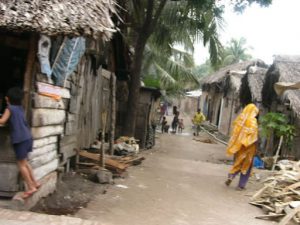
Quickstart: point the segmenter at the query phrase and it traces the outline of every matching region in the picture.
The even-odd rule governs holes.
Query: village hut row
[[[215,125],[222,134],[229,136],[232,129],[232,123],[236,117],[241,111],[244,106],[250,103],[254,103],[260,108],[260,116],[268,112],[281,112],[285,114],[289,117],[290,123],[296,125],[297,131],[297,135],[293,143],[293,147],[290,153],[292,157],[300,158],[300,151],[296,148],[299,144],[299,138],[298,134],[300,130],[299,114],[300,110],[299,106],[300,94],[300,90],[286,90],[282,96],[278,96],[274,90],[274,84],[278,82],[299,82],[300,66],[300,56],[286,56],[278,55],[274,57],[273,64],[269,67],[263,61],[259,60],[248,61],[235,64],[225,67],[205,78],[201,80],[203,93],[200,102],[200,106],[202,110],[211,124]]]
[[[119,112],[125,108],[121,106],[126,104],[126,87],[128,70],[124,69],[126,58],[122,53],[124,44],[111,19],[115,12],[115,3],[111,0],[87,0],[83,2],[78,0],[60,1],[33,0],[33,1],[18,0],[0,2],[0,55],[2,74],[0,78],[0,114],[4,111],[6,104],[4,98],[7,91],[10,87],[18,86],[24,89],[24,106],[27,118],[31,125],[34,142],[33,151],[30,155],[29,160],[36,178],[42,181],[45,195],[54,190],[57,179],[58,171],[68,171],[70,164],[70,158],[74,157],[78,149],[90,147],[103,131],[108,134],[111,147],[116,136],[121,134],[120,128],[115,131],[116,124],[124,124]],[[0,196],[12,196],[17,192],[23,189],[19,176],[9,138],[9,127],[0,127]],[[146,118],[141,118],[137,126],[140,132],[139,137],[145,145],[150,140],[149,131],[153,109],[159,97],[159,90],[147,90],[146,97],[140,99]],[[142,87],[141,92],[146,92]]]
[[[200,106],[207,118],[212,124],[217,126],[220,132],[225,135],[229,135],[231,130],[231,125],[234,119],[240,111],[243,105],[250,101],[257,103],[261,102],[260,96],[256,96],[256,91],[252,94],[250,90],[263,87],[253,87],[253,85],[262,84],[258,81],[254,84],[252,80],[261,79],[261,69],[266,71],[266,67],[265,63],[259,60],[255,60],[253,61],[247,61],[227,66],[207,77],[201,80],[202,88],[202,94],[200,102]],[[247,101],[240,101],[240,92],[243,78],[244,83],[248,84]]]

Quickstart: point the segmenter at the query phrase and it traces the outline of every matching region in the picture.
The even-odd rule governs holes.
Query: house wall
[[[218,127],[219,131],[223,134],[229,136],[232,128],[232,124],[234,120],[240,111],[240,106],[239,101],[236,94],[229,93],[226,97],[223,97],[223,93],[216,93],[211,90],[209,91],[204,91],[201,96],[200,101],[200,106],[204,114],[211,123]]]
[[[205,91],[206,92],[202,92],[202,95],[200,97],[200,101],[199,105],[204,115],[207,117],[208,110],[207,112],[208,103],[207,101],[209,97],[209,93]]]
[[[225,97],[223,99],[223,105],[222,110],[221,119],[219,127],[219,131],[223,134],[228,136],[230,135],[232,130],[233,122],[238,115],[241,111],[240,103],[239,100],[234,93],[230,93]]]
[[[61,166],[67,163],[68,159],[76,154],[75,149],[79,149],[85,147],[89,147],[98,137],[99,133],[103,128],[102,114],[106,113],[106,124],[105,131],[108,132],[110,119],[110,84],[111,72],[99,68],[95,77],[89,56],[84,56],[78,68],[68,79],[66,83],[66,87],[62,89],[65,94],[60,101],[40,95],[36,91],[32,107],[32,131],[35,141],[41,144],[33,150],[32,162],[36,156],[35,152],[38,152],[45,148],[51,149],[50,152],[57,152],[57,155],[47,159],[52,166],[49,170],[58,168],[58,162]],[[45,81],[44,75],[37,75],[37,82]],[[48,170],[47,170],[39,176],[47,174]],[[39,164],[47,163],[45,160]],[[59,155],[59,161],[57,158]]]
[[[91,55],[84,55],[77,67],[76,71],[72,73],[66,81],[64,87],[60,88],[61,99],[58,100],[41,94],[39,88],[40,84],[45,84],[55,88],[55,86],[51,85],[52,81],[48,81],[47,76],[40,73],[39,62],[34,58],[32,73],[31,87],[29,91],[30,96],[29,107],[27,109],[33,137],[33,150],[29,155],[29,161],[32,167],[34,175],[38,180],[42,179],[52,172],[56,172],[58,167],[67,165],[68,159],[76,154],[75,149],[79,149],[83,147],[89,147],[97,138],[103,127],[103,123],[101,119],[103,113],[107,113],[106,124],[106,133],[110,128],[111,91],[110,86],[111,72],[100,68],[95,71],[92,61]],[[1,158],[0,153],[0,167],[10,168],[11,173],[1,179],[1,183],[6,184],[12,184],[0,187],[0,191],[17,191],[21,189],[19,183],[18,171],[15,164],[15,159],[13,153],[11,157],[5,156],[5,163]],[[8,135],[0,136],[5,139],[5,143],[9,142]],[[12,153],[10,147],[8,152]]]
[[[193,115],[197,110],[198,106],[198,102],[200,99],[200,97],[187,97],[187,96],[181,99],[180,99],[178,104],[179,106],[179,111],[182,112],[183,112],[189,115]]]

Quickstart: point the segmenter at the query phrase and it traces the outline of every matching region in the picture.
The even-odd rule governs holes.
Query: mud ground
[[[71,172],[64,175],[60,180],[57,185],[57,190],[46,198],[42,199],[31,211],[35,212],[48,214],[55,215],[72,215],[76,213],[80,209],[86,207],[88,202],[89,202],[97,195],[105,194],[107,190],[108,186],[106,185],[101,185],[91,181],[88,176],[74,172]]]
[[[94,183],[75,173],[71,173],[64,178],[56,193],[41,202],[33,211],[54,214],[67,214],[84,219],[97,221],[104,225],[207,225],[217,225],[221,224],[230,225],[260,225],[275,224],[272,222],[255,219],[255,216],[262,215],[262,210],[248,204],[251,195],[262,186],[261,181],[268,175],[268,171],[254,170],[260,179],[255,175],[251,177],[246,190],[241,192],[235,189],[238,180],[234,180],[231,187],[226,187],[224,183],[232,161],[225,154],[225,145],[217,143],[213,140],[206,143],[210,138],[207,134],[201,132],[201,136],[196,138],[191,135],[191,123],[187,121],[186,128],[182,134],[158,134],[156,148],[140,153],[146,158],[141,165],[129,168],[129,177],[125,179],[114,179],[115,184],[108,187]],[[172,117],[168,117],[169,122]]]

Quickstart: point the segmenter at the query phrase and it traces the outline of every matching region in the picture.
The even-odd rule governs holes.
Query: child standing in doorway
[[[4,112],[0,120],[0,125],[4,125],[8,120],[10,127],[10,133],[12,145],[16,155],[17,163],[18,167],[27,187],[27,191],[23,192],[22,198],[27,198],[33,194],[41,185],[35,179],[31,167],[27,161],[28,153],[32,151],[32,146],[33,142],[31,133],[28,125],[25,119],[25,114],[22,106],[23,92],[20,88],[15,87],[8,90],[7,95],[5,99],[7,103],[7,107]]]

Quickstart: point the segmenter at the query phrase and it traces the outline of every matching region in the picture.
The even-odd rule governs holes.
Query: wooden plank
[[[29,113],[31,101],[31,97],[30,93],[32,89],[33,74],[33,70],[36,56],[37,48],[37,38],[36,34],[31,34],[29,45],[29,50],[27,55],[27,59],[24,77],[24,85],[23,83],[24,97],[23,106],[24,106],[26,114],[26,118],[30,117],[29,116]]]
[[[57,151],[57,144],[55,143],[51,143],[53,144],[46,145],[38,148],[34,148],[32,152],[29,153],[29,159],[32,159],[41,155],[48,154],[48,153],[53,151]]]
[[[111,72],[107,70],[103,69],[102,70],[102,76],[108,80],[110,80],[111,76]]]
[[[254,218],[259,219],[269,219],[267,220],[272,219],[277,219],[281,217],[285,216],[285,214],[272,214],[268,215],[265,215],[257,216]]]
[[[70,99],[71,96],[70,91],[69,89],[64,88],[52,85],[52,84],[41,82],[35,82],[37,83],[38,93],[48,93],[48,94],[60,96],[61,98]]]
[[[65,135],[69,136],[73,136],[77,134],[80,131],[77,128],[77,122],[75,121],[70,121],[66,123],[65,126]]]
[[[67,136],[63,136],[60,140],[59,146],[62,147],[67,145],[72,144],[77,142],[77,138],[76,135],[65,135]]]
[[[56,157],[57,159],[57,153],[56,151],[52,151],[52,152],[47,153],[49,154],[44,154],[34,158],[29,161],[33,169],[40,167],[55,159]]]
[[[294,209],[281,220],[278,225],[287,225],[294,216],[299,212],[300,212],[300,206]]]
[[[258,199],[263,195],[266,190],[274,186],[275,185],[275,181],[271,182],[271,183],[266,185],[258,191],[252,196],[251,201],[254,201]]]
[[[40,95],[36,93],[35,92],[33,99],[33,106],[36,108],[44,108],[61,109],[66,109],[66,102],[63,100],[62,99],[58,100],[58,101],[52,98],[45,96]]]
[[[50,173],[54,171],[58,168],[59,162],[59,160],[58,159],[54,159],[54,160],[40,167],[33,169],[33,172],[36,179],[38,180]]]
[[[300,182],[296,182],[298,183],[295,183],[284,188],[283,191],[287,191],[291,189],[296,189],[300,187]]]
[[[64,123],[66,118],[66,113],[64,110],[52,109],[33,109],[32,118],[32,126],[34,127],[38,127],[52,125],[59,125]]]
[[[34,139],[37,139],[52,136],[56,135],[60,135],[63,134],[64,128],[62,125],[52,125],[54,126],[37,127],[35,127],[31,128],[32,135]]]
[[[58,139],[58,137],[56,136],[52,136],[44,138],[40,139],[37,139],[33,141],[33,148],[36,149],[34,148],[39,148],[50,144],[57,143]]]
[[[110,95],[111,101],[111,110],[110,114],[111,118],[110,125],[110,132],[109,149],[110,155],[113,155],[114,153],[114,146],[113,148],[115,136],[116,117],[116,78],[115,74],[112,74],[111,81],[111,97]]]
[[[142,163],[140,162],[146,159],[145,158],[141,156],[140,157],[136,157],[122,161],[123,163],[132,165],[133,164],[134,165]]]
[[[105,160],[105,164],[106,166],[110,166],[116,168],[120,170],[124,170],[129,166],[122,163],[120,163],[112,159],[110,159],[106,157]],[[81,150],[80,152],[79,150],[79,155],[83,157],[91,159],[96,161],[99,162],[100,158],[100,154],[91,153],[83,150]]]
[[[70,143],[70,144],[62,146],[59,151],[62,155],[62,160],[65,161],[70,158],[76,155],[76,150],[75,152],[76,144],[77,143]]]

